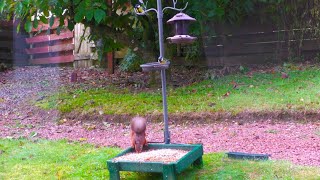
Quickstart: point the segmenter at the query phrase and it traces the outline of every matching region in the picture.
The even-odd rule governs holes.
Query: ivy
[[[4,12],[3,11],[5,6],[5,1],[0,1],[0,14]]]
[[[87,11],[86,12],[85,17],[86,15],[86,19],[89,23],[91,21],[94,15],[94,11],[95,10],[91,9]]]
[[[39,25],[38,21],[38,18],[35,18],[33,22],[33,28],[36,28],[34,29],[38,28],[38,23]]]
[[[27,32],[31,32],[32,28],[32,26],[33,26],[31,21],[28,19],[27,19],[25,23],[24,27]]]
[[[99,23],[106,17],[106,13],[102,10],[100,9],[96,9],[94,12],[94,17],[96,22]]]

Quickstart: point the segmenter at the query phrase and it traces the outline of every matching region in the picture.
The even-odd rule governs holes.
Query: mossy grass
[[[39,140],[33,141],[25,139],[0,139],[0,179],[109,179],[109,173],[107,169],[106,161],[119,153],[122,149],[110,147],[97,147],[93,145],[76,142],[69,142],[65,140],[52,141],[46,140]],[[203,168],[190,167],[179,175],[178,179],[320,179],[320,169],[315,167],[307,167],[294,165],[288,162],[276,161],[259,161],[237,160],[230,159],[223,153],[212,153],[203,155],[204,164]],[[161,174],[121,172],[121,178],[128,179],[162,179]]]
[[[204,81],[187,86],[178,88],[168,88],[168,109],[169,113],[209,112],[229,112],[233,114],[244,112],[294,111],[298,112],[313,111],[320,108],[320,72],[318,67],[309,67],[302,70],[294,69],[285,70],[290,77],[283,79],[280,72],[273,73],[261,72],[257,72],[250,76],[243,74],[230,75],[217,79]],[[99,111],[108,114],[131,114],[129,115],[160,113],[162,112],[162,101],[161,90],[156,90],[152,92],[132,92],[128,89],[120,89],[110,87],[106,88],[101,88],[85,90],[78,89],[68,90],[63,90],[36,103],[36,105],[45,109],[57,108],[62,112],[70,112],[76,110],[83,112],[88,112]]]

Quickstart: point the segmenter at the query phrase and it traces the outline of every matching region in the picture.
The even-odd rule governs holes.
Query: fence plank
[[[0,52],[0,59],[3,60],[9,60],[13,59],[13,56],[11,52]]]
[[[0,36],[1,40],[5,39],[12,40],[13,38],[13,31],[11,30],[2,30],[1,28],[0,32]]]
[[[224,45],[225,43],[234,44],[234,43],[241,44],[263,42],[268,43],[266,42],[281,41],[288,41],[289,39],[288,31],[283,31],[279,32],[263,32],[247,34],[239,35],[221,35],[210,37],[212,38],[206,37],[204,38],[206,46]],[[291,37],[291,41],[303,39],[304,40],[308,40],[319,39],[319,37],[314,34],[310,32],[306,32],[302,37],[298,36]]]
[[[6,41],[0,40],[0,48],[3,48],[12,49],[13,45],[13,41]]]
[[[275,54],[257,54],[255,55],[244,55],[238,56],[220,57],[207,57],[206,62],[207,62],[207,66],[211,67],[224,65],[227,66],[231,66],[247,64],[262,64],[267,62],[271,62],[275,60],[274,55]]]
[[[0,27],[3,28],[10,28],[10,30],[13,26],[13,21],[0,21]]]
[[[84,25],[85,24],[77,23],[74,28],[74,35],[75,53],[78,54],[83,54],[88,55],[92,53],[92,46],[93,42],[90,42],[88,38],[90,34],[91,31],[89,27],[86,30]],[[86,31],[84,32],[85,29]]]
[[[302,51],[313,51],[315,50],[320,51],[320,40],[305,40],[304,42],[303,40]]]
[[[35,64],[47,64],[64,63],[73,62],[74,60],[74,55],[66,55],[68,56],[63,56],[49,57],[45,58],[31,59],[30,60],[29,59],[30,63]]]
[[[51,41],[61,40],[73,38],[73,32],[65,32],[67,33],[62,33],[59,35],[55,34],[47,35],[37,36],[29,38],[26,38],[26,41],[28,44],[37,43]]]
[[[34,54],[39,54],[55,52],[66,51],[74,50],[74,45],[72,44],[60,44],[62,45],[50,46],[39,47],[28,49],[26,49],[27,54],[31,55]]]
[[[300,40],[288,40],[288,38],[281,40],[273,39],[269,39],[269,41],[264,41],[268,39],[262,40],[257,38],[258,40],[254,42],[255,36],[253,34],[251,38],[249,35],[247,39],[252,39],[251,41],[241,40],[246,38],[235,38],[229,37],[224,40],[220,40],[220,44],[215,45],[210,43],[205,45],[204,49],[207,56],[211,56],[215,57],[220,56],[227,56],[244,55],[248,54],[271,53],[276,53],[279,51],[288,49],[289,41],[292,43],[299,43]],[[304,51],[309,50],[320,50],[320,38],[312,38],[308,39],[302,39],[302,45],[301,49]],[[270,38],[269,36],[265,38]],[[260,37],[263,38],[263,36]],[[214,41],[217,42],[219,41]]]

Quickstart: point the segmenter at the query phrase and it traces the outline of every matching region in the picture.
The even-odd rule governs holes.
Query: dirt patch
[[[193,124],[203,124],[225,122],[237,123],[241,125],[247,123],[262,122],[268,120],[272,120],[272,123],[283,122],[310,123],[315,123],[319,121],[320,117],[320,112],[316,111],[301,112],[289,111],[275,111],[271,112],[243,112],[236,114],[226,112],[214,113],[204,113],[206,112],[198,113],[189,113],[169,114],[168,117],[170,124],[184,125]],[[100,115],[98,112],[94,113],[85,113],[74,111],[70,113],[61,114],[61,118],[67,119],[69,123],[73,123],[77,121],[88,122],[94,122],[99,123],[103,122],[116,123],[123,123],[127,125],[134,116],[132,115],[120,114],[122,115]],[[149,122],[155,123],[159,123],[163,122],[163,113],[159,114],[149,114],[145,115]]]

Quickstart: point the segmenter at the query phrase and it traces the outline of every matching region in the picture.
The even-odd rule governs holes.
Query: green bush
[[[140,65],[144,63],[145,61],[136,54],[130,48],[127,53],[123,59],[120,63],[120,69],[121,71],[130,72],[135,72],[141,70]]]

